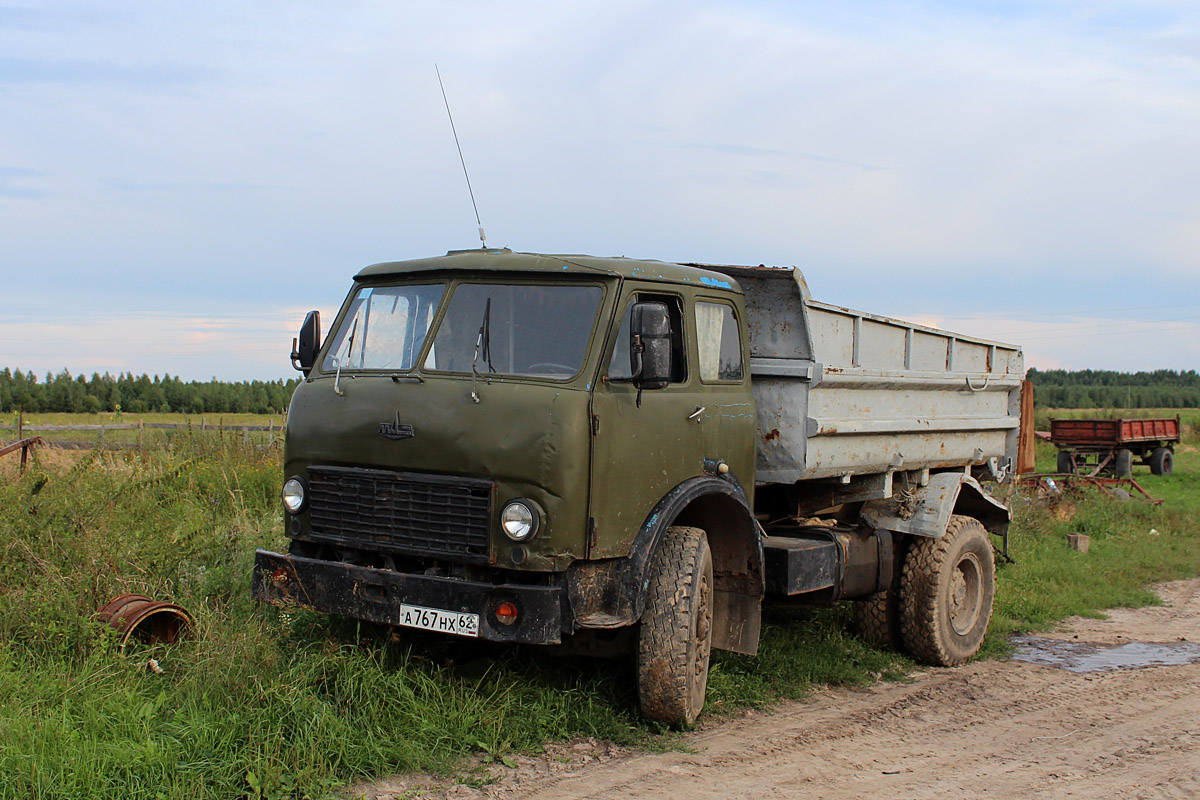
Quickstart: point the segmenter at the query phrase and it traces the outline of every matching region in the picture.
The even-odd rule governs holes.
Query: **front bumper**
[[[558,586],[498,585],[420,574],[409,574],[257,550],[252,580],[252,595],[256,600],[285,608],[299,608],[385,624],[400,625],[400,605],[405,604],[479,615],[479,638],[496,641],[536,644],[552,644],[561,642],[565,612],[565,592]],[[496,607],[506,601],[515,603],[520,613],[514,625],[504,625],[496,620]]]

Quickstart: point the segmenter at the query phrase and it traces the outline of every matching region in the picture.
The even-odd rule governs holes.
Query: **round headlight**
[[[533,506],[526,501],[516,500],[506,505],[502,511],[500,517],[501,525],[506,535],[514,541],[524,541],[530,538],[537,532],[540,522],[539,515]]]
[[[303,481],[296,477],[288,479],[284,484],[282,494],[283,502],[287,511],[294,514],[300,512],[304,505],[306,499],[305,488]]]

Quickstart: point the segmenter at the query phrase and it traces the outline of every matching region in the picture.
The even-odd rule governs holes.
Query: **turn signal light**
[[[503,601],[497,607],[495,613],[496,620],[503,625],[510,626],[516,623],[519,613],[516,604],[510,601]]]

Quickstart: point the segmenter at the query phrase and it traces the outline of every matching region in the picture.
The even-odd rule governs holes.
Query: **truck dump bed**
[[[1015,465],[1020,421],[1020,387],[1025,373],[1021,348],[813,301],[801,273],[793,268],[695,265],[735,277],[745,292],[750,338],[752,386],[758,409],[758,483],[763,484],[893,473],[899,470],[933,469],[985,464],[995,458],[998,466]]]

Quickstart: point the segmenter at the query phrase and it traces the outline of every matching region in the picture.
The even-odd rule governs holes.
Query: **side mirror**
[[[299,331],[298,337],[293,340],[293,348],[291,354],[292,366],[307,375],[310,371],[315,362],[316,356],[320,348],[320,316],[319,311],[313,310],[308,313]]]
[[[630,330],[630,361],[633,377],[633,384],[639,389],[661,389],[669,385],[671,374],[671,339],[670,318],[666,304],[661,302],[639,302],[633,305]]]

